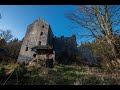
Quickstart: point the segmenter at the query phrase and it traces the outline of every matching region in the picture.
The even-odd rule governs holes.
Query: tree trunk
[[[117,49],[117,45],[113,43],[109,40],[106,41],[110,44],[113,54],[114,55],[117,62],[118,63],[120,64],[120,58],[118,52],[119,54],[119,50]]]

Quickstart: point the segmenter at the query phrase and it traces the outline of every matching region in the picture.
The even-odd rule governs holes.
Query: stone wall
[[[53,46],[53,48],[55,52],[56,61],[57,60],[59,59],[56,57],[62,57],[63,62],[64,61],[63,63],[68,63],[67,61],[70,59],[72,55],[75,55],[77,49],[76,36],[74,35],[71,37],[66,37],[62,36],[60,37],[54,37],[52,30],[49,24],[44,21],[45,20],[39,19],[37,20],[28,26],[26,34],[23,40],[23,41],[19,55],[18,60],[16,61],[20,62],[23,62],[28,63],[32,60],[33,56],[36,53],[30,49],[32,48],[32,47],[40,45],[48,45]],[[62,55],[64,56],[61,56]]]
[[[48,41],[47,38],[48,40],[47,36],[48,36],[49,25],[41,19],[39,19],[37,20],[28,26],[26,34],[23,40],[23,41],[20,52],[18,58],[18,60],[16,61],[21,62],[25,61],[25,63],[27,63],[32,59],[34,54],[35,54],[35,52],[31,50],[31,48],[37,45],[47,45]]]
[[[56,63],[68,64],[71,63],[70,59],[74,56],[75,56],[77,49],[77,47],[76,38],[74,34],[72,37],[63,37],[65,36],[58,37],[54,37],[54,42],[53,40],[54,44],[54,49],[56,54],[55,58],[56,56]]]

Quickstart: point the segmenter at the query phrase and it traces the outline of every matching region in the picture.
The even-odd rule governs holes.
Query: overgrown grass
[[[0,81],[2,85],[5,82],[5,85],[7,84],[8,85],[120,85],[120,74],[119,69],[116,70],[112,72],[108,72],[102,69],[103,68],[96,67],[80,66],[75,66],[59,65],[54,65],[56,66],[52,69],[48,69],[48,73],[44,73],[39,71],[34,71],[30,72],[26,70],[26,67],[13,64],[13,65],[7,64],[9,65],[0,65],[2,67],[7,71],[6,73],[13,69],[17,66],[18,67],[13,74],[6,82],[5,81],[6,80],[8,76],[4,79]],[[2,72],[1,70],[0,72]]]

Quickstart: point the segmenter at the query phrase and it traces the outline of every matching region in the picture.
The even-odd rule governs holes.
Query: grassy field
[[[80,66],[76,66],[58,65],[54,65],[56,66],[52,69],[45,69],[45,72],[38,71],[36,70],[31,71],[33,72],[28,72],[26,68],[25,67],[21,67],[18,65],[13,64],[9,64],[7,65],[0,65],[1,69],[0,74],[0,84],[3,85],[120,85],[120,71],[119,69],[112,71],[109,72],[108,69],[106,72],[104,69],[96,67]],[[20,68],[15,68],[18,67]]]

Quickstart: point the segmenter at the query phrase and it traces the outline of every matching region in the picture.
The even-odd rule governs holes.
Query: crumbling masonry
[[[20,52],[18,58],[18,60],[17,61],[21,63],[22,62],[29,63],[32,59],[36,57],[37,54],[41,54],[39,55],[43,56],[47,58],[49,51],[52,56],[54,64],[55,63],[61,63],[65,64],[69,63],[69,59],[75,54],[77,49],[76,36],[74,35],[71,37],[63,37],[65,36],[58,37],[54,36],[51,28],[50,25],[43,20],[39,18],[39,19],[35,21],[31,24],[28,26],[26,34],[23,40],[23,41]],[[43,53],[40,53],[41,52]]]

